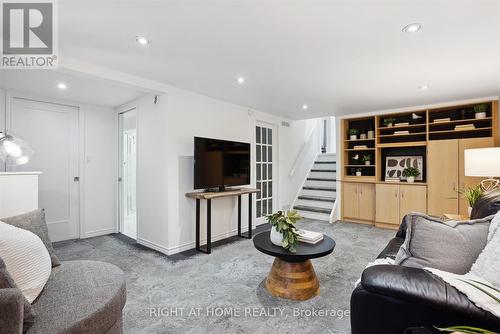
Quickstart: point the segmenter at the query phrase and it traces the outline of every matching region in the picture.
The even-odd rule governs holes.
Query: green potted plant
[[[364,161],[365,165],[369,165],[371,164],[372,156],[369,154],[364,154],[362,160]]]
[[[488,106],[486,103],[482,103],[474,106],[475,118],[478,119],[482,119],[486,118],[486,112],[488,108]]]
[[[420,175],[420,170],[419,172],[418,168],[412,167],[408,167],[403,170],[402,175],[404,177],[406,177],[407,182],[412,183],[416,180],[414,179]]]
[[[387,127],[393,127],[394,123],[396,120],[396,118],[394,118],[390,117],[392,118],[387,118],[383,120],[383,124]]]
[[[473,205],[477,200],[483,193],[483,189],[480,185],[476,185],[478,186],[464,188],[459,191],[463,198],[467,199],[468,203],[469,203],[468,212],[469,217],[470,217]]]
[[[362,176],[362,169],[361,168],[357,168],[356,171],[356,176]]]
[[[280,246],[286,249],[291,253],[295,253],[298,239],[298,234],[294,225],[303,218],[294,210],[291,210],[286,212],[282,211],[277,211],[276,213],[265,215],[268,222],[272,226],[271,231],[270,238],[272,243],[278,246]]]
[[[359,130],[355,129],[349,129],[348,132],[350,140],[355,140],[357,139],[357,135],[359,132]]]

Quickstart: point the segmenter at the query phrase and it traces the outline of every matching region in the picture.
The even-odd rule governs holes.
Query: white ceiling
[[[50,70],[2,70],[0,73],[0,88],[29,93],[34,95],[72,102],[84,103],[112,107],[120,106],[137,98],[144,95],[146,91],[111,82],[83,76]],[[57,88],[58,83],[64,83],[68,86],[66,90],[61,90]]]
[[[355,113],[500,94],[500,1],[428,1],[422,0],[374,1],[116,1],[59,0],[60,50],[63,57],[69,57],[182,88],[260,110],[297,119],[326,115]],[[402,27],[413,22],[422,23],[423,30],[415,34],[401,33]],[[147,47],[139,47],[134,40],[140,33],[152,41]],[[246,77],[246,83],[239,87],[235,82],[239,75]],[[417,88],[425,83],[431,88],[424,91]],[[302,110],[303,103],[310,105],[307,111]]]

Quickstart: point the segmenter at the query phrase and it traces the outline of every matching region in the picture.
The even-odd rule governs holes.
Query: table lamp
[[[489,148],[469,149],[464,150],[465,170],[465,176],[478,177],[484,177],[485,179],[481,181],[481,186],[484,191],[487,191],[495,189],[500,189],[500,181],[494,177],[500,177],[500,147],[493,147]]]
[[[33,154],[33,150],[23,139],[16,135],[9,133],[0,132],[0,160],[10,166],[21,165],[28,163],[30,159]]]

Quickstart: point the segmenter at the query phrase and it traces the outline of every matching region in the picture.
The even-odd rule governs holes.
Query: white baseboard
[[[87,232],[86,231],[82,237],[81,235],[81,239],[87,238],[100,236],[110,234],[116,233],[116,229],[114,228],[110,228],[108,229],[101,229]]]

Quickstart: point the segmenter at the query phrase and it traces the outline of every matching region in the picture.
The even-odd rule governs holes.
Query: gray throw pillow
[[[47,225],[45,219],[45,213],[44,209],[39,209],[23,214],[6,218],[0,218],[0,221],[29,231],[33,233],[39,237],[42,241],[46,247],[51,258],[52,266],[53,267],[59,266],[61,264],[59,260],[56,255],[49,237]]]
[[[0,257],[0,289],[17,288],[16,284],[8,272],[6,268],[5,264]],[[33,309],[31,305],[26,298],[23,297],[24,301],[24,307],[23,328],[23,332],[25,332],[32,326],[34,322],[35,314]],[[2,311],[0,308],[0,312]]]
[[[458,274],[463,274],[467,273],[481,252],[486,246],[490,222],[493,216],[475,220],[463,221],[444,221],[438,218],[428,216],[424,214],[412,213],[405,216],[405,220],[407,225],[407,231],[405,240],[403,244],[400,248],[395,260],[395,264],[411,267],[421,268],[428,267]]]

